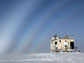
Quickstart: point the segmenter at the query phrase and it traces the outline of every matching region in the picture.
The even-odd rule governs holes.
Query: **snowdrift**
[[[84,54],[82,53],[36,53],[36,54],[22,55],[10,55],[0,56],[0,63],[84,63]]]

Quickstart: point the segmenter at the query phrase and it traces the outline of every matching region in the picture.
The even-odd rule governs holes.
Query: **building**
[[[62,51],[65,52],[70,52],[74,51],[74,38],[71,36],[66,35],[62,37],[57,35],[54,35],[51,40],[50,45],[50,47],[51,51],[58,52]]]

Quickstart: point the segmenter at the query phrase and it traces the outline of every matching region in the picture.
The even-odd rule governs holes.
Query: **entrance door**
[[[74,42],[70,42],[70,49],[74,49]]]

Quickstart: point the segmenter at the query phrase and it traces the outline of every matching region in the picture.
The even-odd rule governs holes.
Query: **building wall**
[[[56,40],[52,40],[50,44],[50,46],[51,50],[55,50],[55,47],[58,47],[59,50],[65,50],[64,42],[67,42],[68,43],[68,47],[66,48],[70,49],[70,42],[74,42],[74,39],[58,39]],[[55,42],[57,42],[57,45],[55,45]],[[61,41],[61,42],[60,43],[60,41]]]

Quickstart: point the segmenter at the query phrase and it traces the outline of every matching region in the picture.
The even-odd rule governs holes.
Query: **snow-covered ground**
[[[82,53],[39,53],[37,54],[36,52],[36,54],[22,55],[8,55],[0,56],[0,63],[84,63],[84,54]]]

